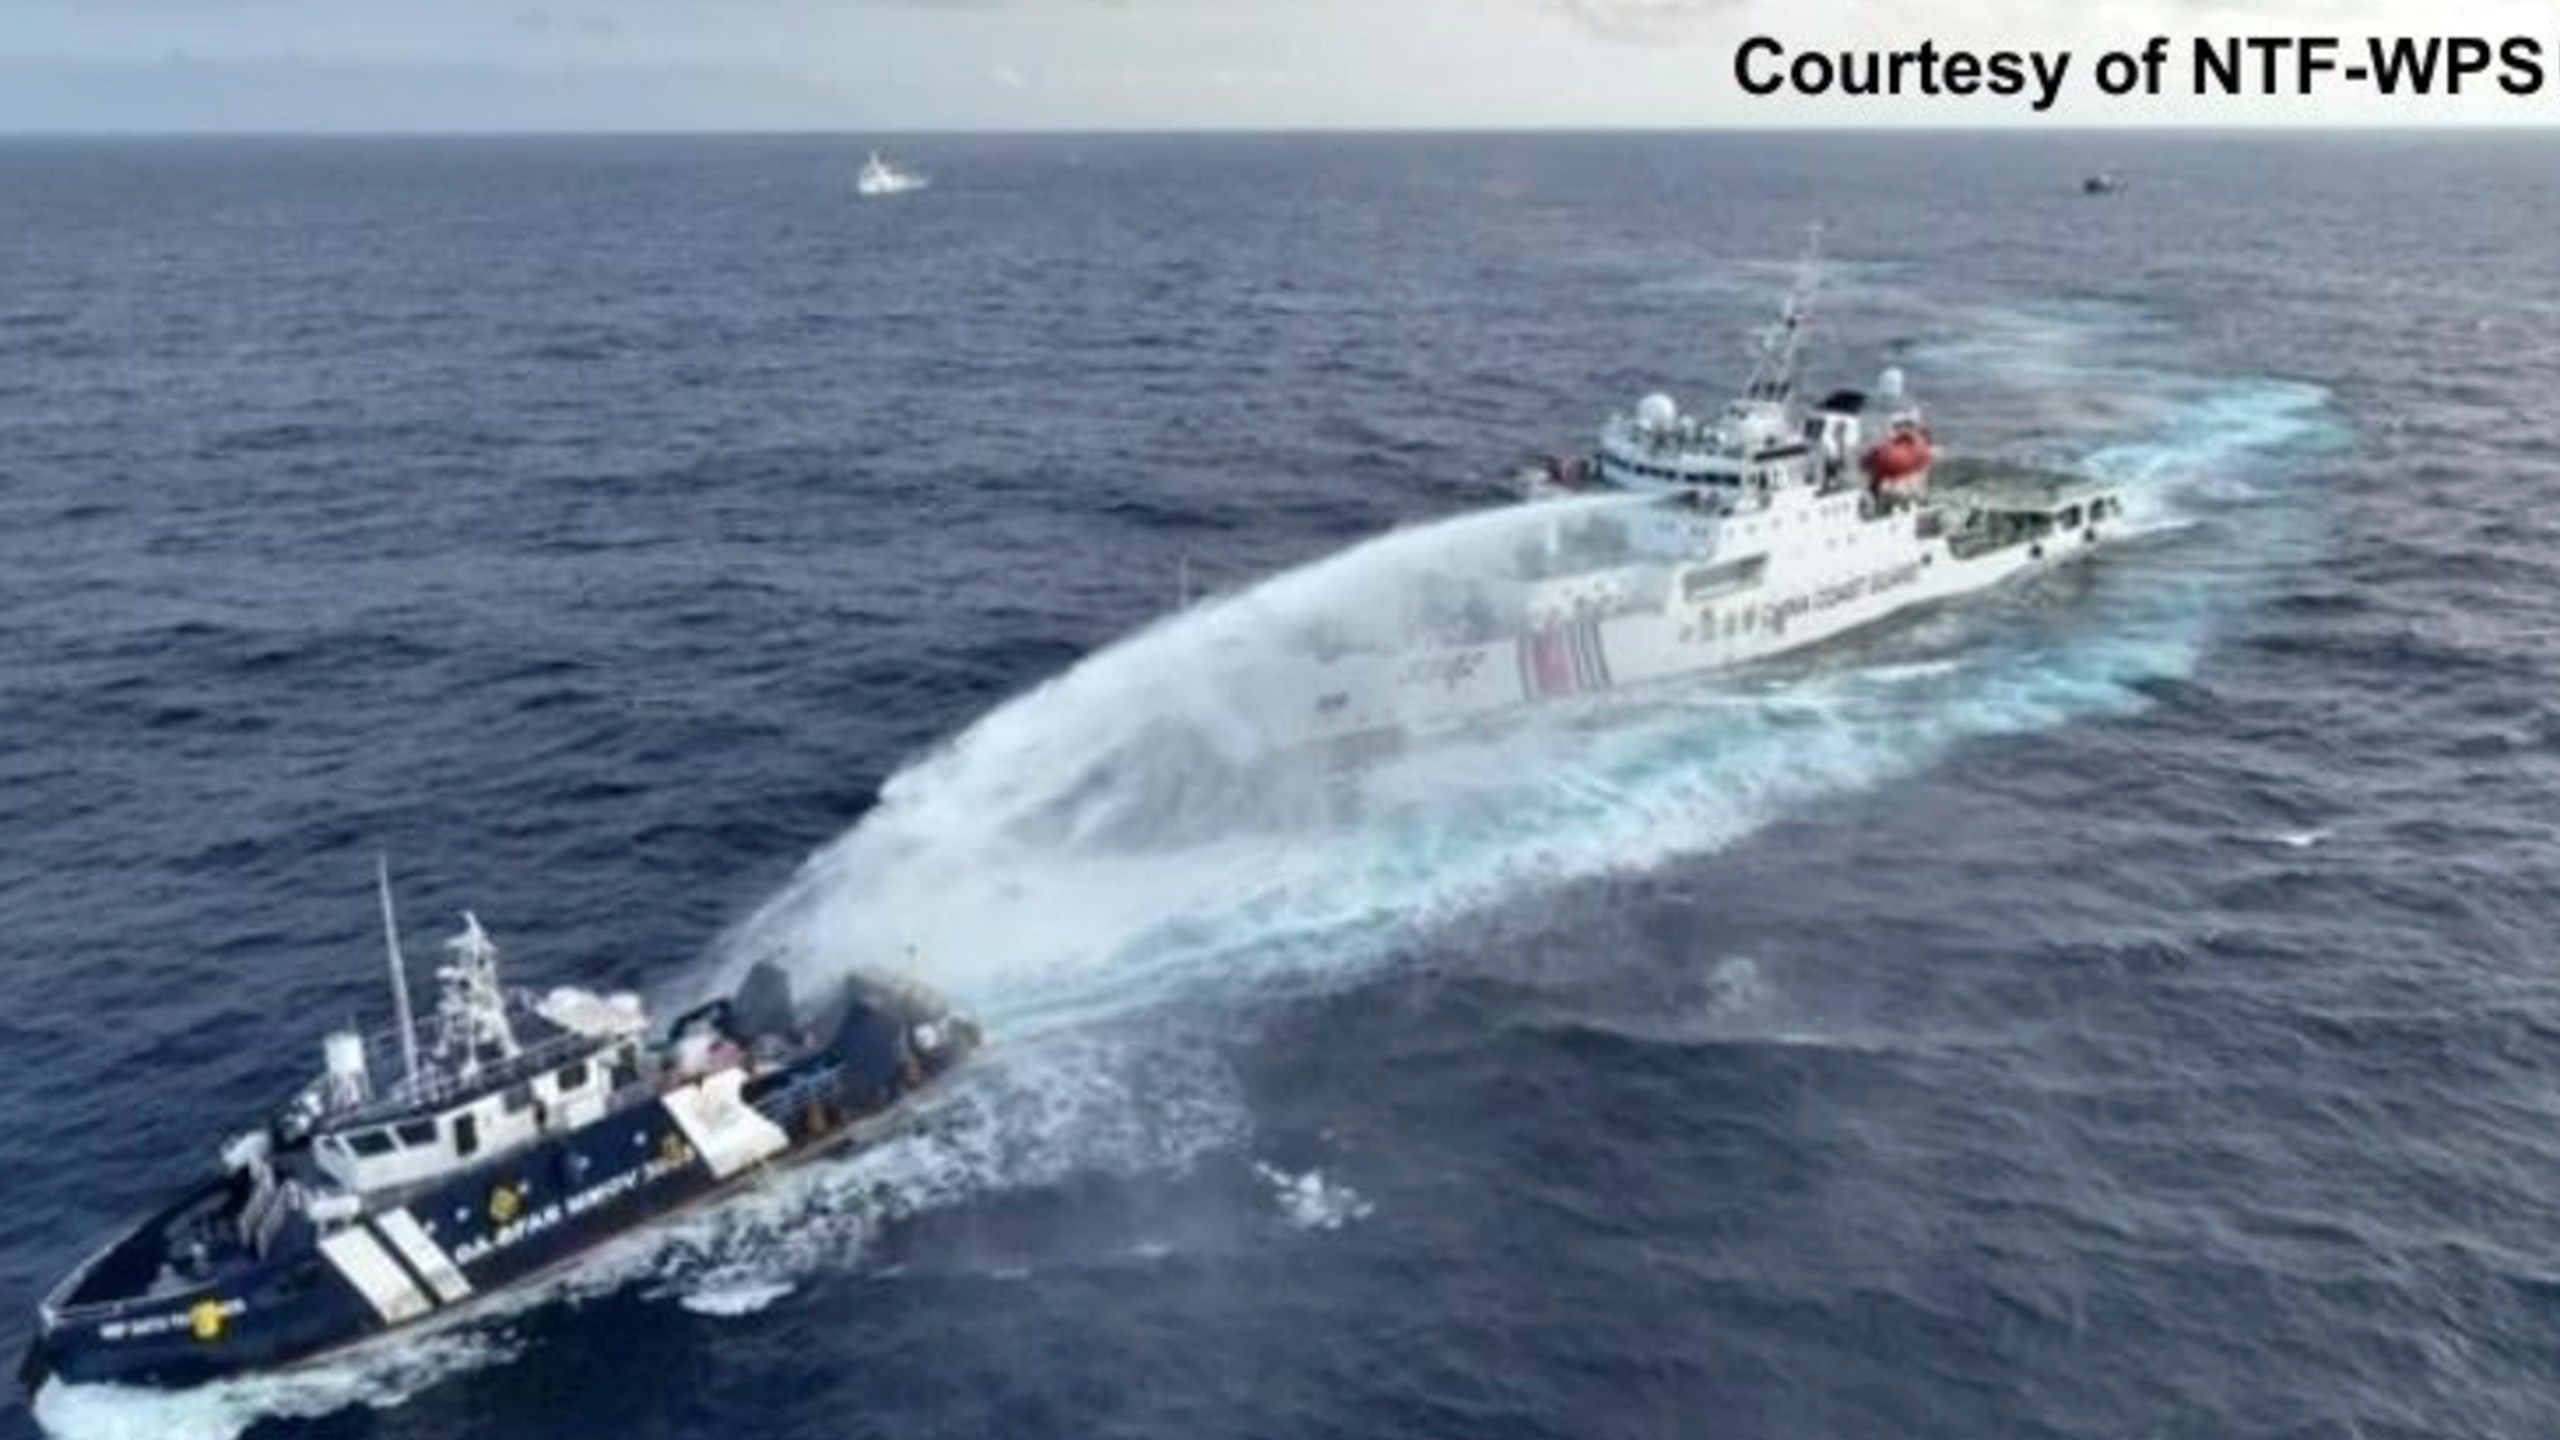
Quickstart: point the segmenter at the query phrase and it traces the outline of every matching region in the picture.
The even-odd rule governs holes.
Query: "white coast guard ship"
[[[978,1047],[977,1027],[900,985],[852,978],[803,1008],[779,968],[759,963],[736,993],[692,1010],[655,1038],[638,996],[559,988],[537,996],[501,985],[495,947],[472,917],[449,945],[430,1033],[413,1024],[387,876],[381,893],[398,1022],[386,1036],[342,1030],[325,1037],[322,1072],[261,1124],[222,1146],[219,1166],[85,1259],[42,1300],[20,1378],[30,1393],[52,1381],[174,1387],[290,1364],[380,1333],[463,1313],[479,1298],[576,1257],[617,1233],[745,1184],[764,1169],[879,1135],[887,1115]]]
[[[919,172],[903,169],[887,161],[876,151],[871,151],[856,177],[856,193],[865,198],[885,198],[924,189],[931,182]]]
[[[1990,464],[1941,462],[1926,415],[1889,368],[1872,394],[1841,390],[1808,405],[1798,375],[1820,277],[1817,233],[1777,321],[1757,334],[1750,382],[1713,414],[1691,414],[1661,393],[1606,421],[1594,456],[1549,463],[1529,482],[1536,497],[1576,496],[1492,576],[1467,576],[1427,612],[1377,640],[1328,630],[1305,671],[1290,672],[1281,686],[1318,736],[1370,736],[1616,687],[1674,679],[1810,646],[1920,604],[1979,590],[2082,554],[2119,527],[2124,502],[2114,486],[2096,479]]]

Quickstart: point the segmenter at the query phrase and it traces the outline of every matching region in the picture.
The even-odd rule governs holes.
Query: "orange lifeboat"
[[[1911,483],[1925,476],[1932,462],[1933,450],[1929,432],[1921,425],[1897,425],[1888,436],[1864,456],[1863,465],[1869,477],[1880,486],[1896,487]]]

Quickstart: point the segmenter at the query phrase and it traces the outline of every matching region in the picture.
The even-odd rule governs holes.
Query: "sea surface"
[[[981,1016],[995,1048],[897,1140],[652,1232],[466,1328],[176,1398],[62,1388],[0,1414],[0,1435],[180,1437],[1733,1437],[1737,1440],[2380,1440],[2560,1433],[2560,141],[2546,134],[911,138],[893,149],[935,183],[892,204],[852,197],[864,137],[0,142],[0,1286],[13,1338],[52,1279],[307,1075],[326,1027],[387,1012],[371,884],[377,851],[398,874],[415,956],[475,910],[521,979],[695,995],[756,952],[913,974]],[[1703,405],[1736,387],[1809,221],[1834,257],[1811,365],[1825,386],[1901,365],[1950,449],[2082,467],[2130,486],[2143,533],[2083,564],[1762,670],[1574,707],[1341,780],[1271,764],[1197,676],[1504,532],[1502,477],[1656,387]]]

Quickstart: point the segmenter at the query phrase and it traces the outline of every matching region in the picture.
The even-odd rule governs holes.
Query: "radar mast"
[[[1808,226],[1806,245],[1798,260],[1795,279],[1776,322],[1756,332],[1754,370],[1745,394],[1749,399],[1782,403],[1793,399],[1802,353],[1813,327],[1815,302],[1821,285],[1821,224]]]
[[[472,912],[465,911],[463,931],[445,941],[450,960],[436,971],[442,987],[438,1010],[437,1058],[450,1076],[467,1079],[477,1074],[484,1063],[500,1063],[520,1053],[497,972],[497,949]]]

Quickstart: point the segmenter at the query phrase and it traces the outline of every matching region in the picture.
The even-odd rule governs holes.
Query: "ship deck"
[[[1938,465],[1930,484],[1930,500],[1954,508],[2009,513],[2048,514],[2110,494],[2117,486],[2085,475],[2034,466],[1981,460],[1949,460]]]

